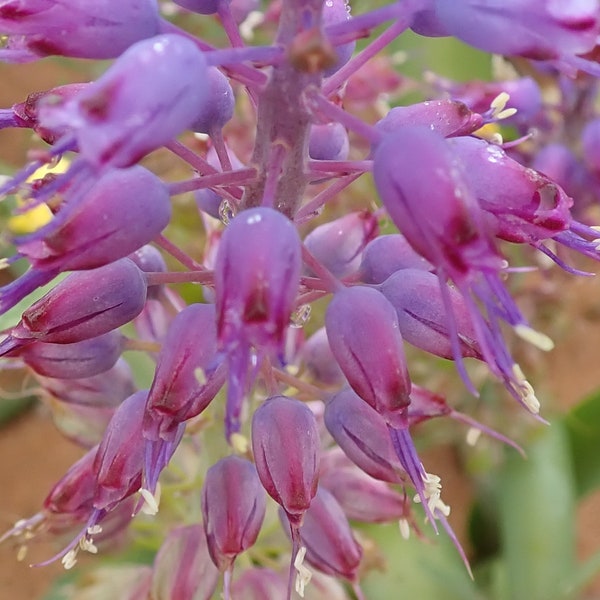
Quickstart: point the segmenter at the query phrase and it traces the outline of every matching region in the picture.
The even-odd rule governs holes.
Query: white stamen
[[[539,401],[536,396],[533,388],[529,382],[526,379],[519,365],[516,362],[513,366],[513,373],[518,382],[519,387],[518,391],[521,396],[521,398],[528,409],[534,414],[538,414],[541,406]]]
[[[234,450],[239,454],[243,455],[247,453],[249,448],[249,440],[245,436],[237,432],[232,434],[230,438],[230,442]]]
[[[16,558],[18,562],[22,562],[25,558],[27,554],[28,550],[28,546],[23,545],[19,547]]]
[[[528,326],[523,324],[519,324],[514,327],[515,333],[524,340],[530,343],[536,347],[544,351],[551,351],[554,347],[554,343],[551,338],[540,332],[539,332]]]
[[[258,26],[262,24],[264,20],[264,14],[259,11],[251,11],[243,22],[239,25],[239,29],[241,37],[246,41],[251,41],[254,37],[254,29]]]
[[[474,427],[470,427],[467,432],[465,440],[468,446],[474,447],[481,436],[482,433],[481,430]]]
[[[495,132],[490,136],[489,141],[491,143],[500,146],[504,143],[503,138],[501,134],[497,132]]]
[[[139,491],[144,500],[144,504],[141,509],[142,513],[153,516],[157,514],[159,509],[160,495],[160,487],[157,483],[156,493],[154,496],[149,490],[142,488]]]
[[[0,270],[3,270],[9,267],[10,265],[10,263],[8,259],[7,258],[3,258],[1,259],[0,260]]]
[[[517,113],[517,109],[513,107],[512,108],[508,108],[501,111],[495,115],[496,119],[499,120],[507,119]]]
[[[97,524],[98,525],[91,526],[87,528],[87,534],[91,536],[96,535],[102,532],[102,526]]]
[[[297,572],[295,583],[295,590],[302,598],[304,596],[305,587],[308,585],[312,578],[312,572],[303,564],[307,549],[306,547],[302,546],[299,550],[294,561],[294,567]]]
[[[61,562],[65,570],[69,570],[74,567],[77,561],[77,549],[73,549],[68,552],[62,557]]]
[[[407,519],[401,518],[398,523],[400,532],[401,535],[404,540],[408,540],[410,537],[410,525]]]
[[[503,91],[494,98],[490,104],[490,108],[492,109],[494,117],[499,113],[505,109],[506,105],[510,98],[510,95],[506,92]]]
[[[427,504],[430,512],[435,516],[435,512],[436,510],[445,516],[450,515],[450,507],[441,500],[441,491],[442,487],[440,477],[434,474],[426,473],[423,479],[424,487],[423,495],[427,500]],[[412,499],[417,503],[421,503],[421,498],[418,494]]]
[[[206,141],[211,138],[210,137],[208,134],[198,132],[193,133],[193,137],[200,141]]]
[[[194,370],[194,378],[195,376],[197,382],[202,386],[204,386],[207,382],[206,372],[201,368],[199,367]]]
[[[81,550],[86,551],[92,554],[97,554],[98,550],[91,538],[83,537],[79,542],[79,546]]]

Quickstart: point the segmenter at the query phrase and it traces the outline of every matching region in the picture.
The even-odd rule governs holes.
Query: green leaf
[[[551,600],[564,597],[561,592],[564,581],[573,573],[575,562],[575,528],[574,519],[576,491],[572,467],[568,435],[562,422],[557,422],[544,429],[541,434],[527,450],[528,460],[515,457],[508,461],[500,476],[499,501],[503,554],[509,576],[509,599],[514,600]]]
[[[596,487],[600,484],[600,461],[598,457],[600,450],[600,390],[587,398],[571,410],[564,419],[569,439],[578,495],[582,496]]]
[[[366,597],[381,600],[396,600],[400,597],[424,599],[442,598],[446,600],[482,600],[483,596],[479,594],[474,583],[469,577],[458,553],[443,530],[439,536],[431,540],[422,540],[412,536],[408,541],[401,538],[397,526],[376,526],[368,528],[368,536],[375,540],[387,564],[384,571],[371,572],[360,582]]]

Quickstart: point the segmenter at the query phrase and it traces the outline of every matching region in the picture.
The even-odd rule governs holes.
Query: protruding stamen
[[[307,549],[304,545],[299,550],[294,561],[294,567],[297,572],[295,583],[295,591],[302,597],[304,597],[304,592],[305,588],[312,579],[312,572],[303,564]]]
[[[474,447],[482,434],[482,430],[472,427],[468,429],[465,440],[468,446]]]
[[[424,487],[424,492],[423,494],[427,500],[428,507],[431,513],[435,515],[435,511],[438,510],[443,515],[447,517],[450,513],[450,507],[441,500],[441,480],[439,476],[428,473],[427,472],[423,479]],[[421,503],[421,498],[418,494],[412,499],[417,503]]]
[[[264,20],[264,16],[262,12],[258,11],[251,11],[243,22],[239,26],[239,30],[240,34],[245,41],[252,41],[254,37],[254,32],[255,28],[262,24]]]
[[[514,326],[515,333],[521,338],[538,348],[544,351],[551,351],[554,347],[554,343],[551,338],[540,332],[539,332],[528,326],[523,324],[519,324]]]
[[[201,368],[199,367],[194,370],[194,375],[198,383],[202,386],[203,386],[207,383],[207,379],[205,371]]]
[[[18,550],[16,558],[18,562],[22,562],[25,558],[27,554],[29,548],[25,545],[21,545]]]
[[[407,519],[401,518],[398,523],[400,532],[401,535],[404,540],[408,540],[410,537],[410,525]]]
[[[232,446],[236,453],[243,455],[247,453],[249,448],[249,440],[243,435],[235,431],[230,437],[230,442]]]
[[[160,497],[160,484],[157,484],[154,496],[149,490],[142,488],[139,491],[144,500],[144,504],[140,510],[144,513],[152,516],[157,514],[159,509]]]
[[[535,395],[535,391],[531,385],[526,379],[519,365],[515,363],[513,366],[513,373],[519,384],[519,393],[526,407],[534,414],[538,414],[541,406],[539,401]]]
[[[495,116],[499,113],[505,109],[506,105],[510,98],[510,95],[506,92],[502,92],[494,98],[490,104],[492,111],[493,116]]]
[[[68,552],[62,557],[61,562],[65,570],[69,570],[74,567],[77,561],[77,556],[78,548],[74,548]]]

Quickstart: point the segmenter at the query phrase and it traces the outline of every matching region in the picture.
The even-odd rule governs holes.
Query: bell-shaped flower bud
[[[393,446],[385,420],[380,414],[366,403],[350,388],[346,388],[335,395],[326,404],[324,417],[326,428],[347,457],[363,471],[375,479],[392,483],[402,483],[406,478],[406,474]]]
[[[143,274],[131,260],[125,258],[100,268],[71,274],[24,312],[21,320],[11,331],[10,336],[0,343],[0,356],[34,341],[65,344],[77,342],[99,336],[123,325],[140,313],[146,300],[146,282]]]
[[[208,96],[204,104],[202,105],[200,113],[190,127],[191,130],[198,133],[210,134],[215,131],[219,130],[232,118],[235,104],[235,97],[228,78],[215,67],[209,67],[206,72],[206,83],[208,87]]]
[[[372,478],[353,465],[345,468],[330,470],[320,474],[319,486],[332,494],[342,508],[348,519],[369,523],[381,523],[395,521],[406,517],[410,512],[408,497],[392,490],[385,482]]]
[[[135,386],[131,369],[125,359],[119,358],[113,367],[108,370],[97,375],[80,379],[65,379],[45,377],[36,374],[37,379],[45,393],[65,403],[104,408],[116,407],[124,400],[135,392]]]
[[[419,269],[431,272],[434,266],[414,250],[402,234],[391,234],[377,237],[368,243],[363,253],[360,268],[361,282],[372,284],[378,284],[382,283],[395,272],[402,269]]]
[[[325,29],[329,26],[340,24],[351,19],[350,10],[350,4],[345,0],[331,0],[323,4],[322,19],[322,25]],[[351,41],[337,46],[335,49],[336,61],[333,65],[327,68],[323,72],[324,77],[329,77],[337,71],[349,61],[355,49],[356,45],[356,41]]]
[[[208,470],[202,489],[202,511],[210,557],[221,572],[231,569],[236,557],[255,543],[264,519],[266,508],[266,496],[255,467],[251,462],[236,456],[229,456],[219,461]]]
[[[391,424],[401,425],[405,418],[405,410],[410,401],[411,382],[408,373],[402,338],[395,309],[385,297],[376,289],[359,286],[343,289],[335,294],[327,309],[325,320],[328,340],[333,354],[351,386],[361,398],[376,410]]]
[[[120,4],[114,0],[96,0],[91,3],[84,0],[74,0],[66,4],[49,0],[5,0],[0,7],[0,29],[8,38],[0,52],[0,60],[12,62],[27,62],[51,55],[72,57],[101,59],[116,58],[134,43],[160,33],[160,17],[156,0],[144,0]]]
[[[52,378],[67,379],[77,379],[91,377],[110,370],[118,360],[123,350],[124,338],[118,331],[112,331],[100,336],[72,344],[55,344],[40,342],[34,342],[21,348],[17,355],[37,374]]]
[[[252,423],[252,446],[257,471],[261,482],[268,493],[285,511],[293,526],[298,527],[316,492],[318,476],[320,447],[318,427],[313,413],[300,401],[282,396],[275,396],[264,402],[254,413]]]
[[[242,574],[233,584],[231,589],[233,598],[237,600],[280,600],[287,596],[287,581],[282,575],[270,569],[264,568],[255,567],[245,570]]]
[[[153,150],[167,143],[192,124],[207,97],[207,89],[205,81],[207,68],[204,56],[194,43],[180,35],[166,34],[136,43],[119,56],[118,60],[96,81],[88,86],[72,99],[61,105],[49,104],[40,109],[40,122],[45,128],[67,126],[74,134],[81,157],[95,167],[128,167]],[[153,69],[146,68],[149,63]]]
[[[139,248],[134,252],[128,256],[138,267],[143,273],[158,273],[167,271],[167,266],[163,257],[159,250],[152,245],[146,244]],[[165,287],[162,283],[157,285],[148,285],[147,296],[149,300],[158,300]]]
[[[231,222],[223,233],[218,250],[215,268],[215,283],[218,339],[228,355],[229,375],[228,404],[226,414],[226,426],[227,436],[239,430],[241,405],[253,382],[254,374],[248,371],[258,369],[264,357],[270,357],[276,360],[283,356],[285,333],[288,326],[299,284],[301,261],[301,246],[297,232],[291,221],[281,213],[270,208],[261,207],[242,211]],[[257,351],[256,362],[251,357],[252,347]]]
[[[406,126],[425,126],[445,137],[449,137],[469,135],[484,125],[484,120],[481,115],[471,110],[465,103],[454,100],[447,99],[427,101],[406,106],[393,107],[375,126],[383,134],[393,133]]]
[[[93,468],[96,477],[97,485],[94,500],[94,508],[99,509],[105,509],[109,510],[125,498],[139,490],[142,482],[142,471],[144,455],[144,447],[142,433],[142,422],[148,390],[142,390],[135,393],[124,401],[116,410],[105,432],[94,461]]]
[[[219,572],[210,558],[204,528],[201,523],[172,529],[166,537],[156,555],[154,562],[150,597],[154,600],[211,600],[218,584]]]
[[[347,519],[340,505],[327,490],[320,486],[310,507],[307,511],[300,532],[301,543],[306,549],[306,561],[321,572],[338,577],[343,577],[355,583],[362,556],[362,549],[354,537]]]
[[[349,149],[349,143],[348,134],[345,127],[341,123],[335,122],[323,124],[313,124],[310,129],[309,140],[309,157],[315,160],[325,160],[342,161],[348,159]]]
[[[487,52],[504,55],[521,56],[536,60],[561,59],[567,61],[594,48],[600,27],[596,2],[563,3],[534,0],[508,0],[499,7],[470,0],[437,0],[435,4],[436,17],[448,35],[452,35],[469,44]]]
[[[372,213],[365,211],[353,212],[317,227],[306,236],[304,244],[311,254],[336,277],[342,278],[352,274],[359,268],[363,249],[370,241],[377,236],[379,228],[377,219]]]
[[[180,424],[196,416],[206,408],[224,383],[225,375],[224,368],[219,368],[217,358],[216,316],[214,304],[192,304],[183,309],[172,321],[158,357],[156,369],[144,415],[144,437],[149,440],[172,440]]]
[[[316,331],[305,343],[301,349],[301,358],[303,363],[310,374],[312,380],[331,386],[342,384],[345,380],[343,373],[335,360],[328,341],[326,329],[323,327]]]
[[[428,271],[416,269],[402,269],[391,276],[378,288],[396,310],[400,331],[404,340],[415,346],[442,358],[452,359],[455,355],[452,344],[453,338],[450,332],[449,320],[440,288],[441,283],[436,275]],[[458,332],[458,339],[460,346],[460,354],[465,357],[482,358],[476,334],[471,320],[470,313],[464,299],[457,290],[448,286],[447,293],[451,300],[453,316]]]

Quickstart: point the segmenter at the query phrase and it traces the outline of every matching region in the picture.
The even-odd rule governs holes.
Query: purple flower
[[[408,373],[398,321],[394,308],[378,290],[360,286],[343,289],[335,294],[327,309],[325,320],[328,340],[333,354],[351,386],[361,398],[380,413],[391,424],[400,424],[404,422],[405,410],[408,405],[411,385]]]
[[[349,147],[348,133],[342,123],[332,122],[323,124],[313,124],[310,129],[309,146],[309,156],[315,160],[325,160],[342,161],[348,159]]]
[[[255,411],[252,422],[252,447],[257,470],[261,483],[269,494],[285,511],[293,526],[298,527],[316,492],[318,475],[320,442],[316,420],[309,408],[296,399],[276,395],[265,402]]]
[[[227,437],[239,430],[241,404],[253,381],[254,373],[266,357],[277,360],[283,356],[284,335],[288,325],[299,285],[300,269],[300,241],[294,225],[281,213],[269,208],[256,208],[243,211],[233,219],[224,232],[219,245],[215,268],[215,281],[218,337],[221,345],[227,353],[229,366],[229,383],[226,422]],[[256,351],[256,365],[252,364],[252,348]]]
[[[180,424],[196,416],[206,408],[224,383],[225,373],[217,359],[217,346],[215,306],[207,304],[191,304],[181,311],[171,323],[157,360],[157,364],[144,415],[144,436],[149,440],[155,441],[159,439],[172,441]]]
[[[200,113],[190,127],[191,130],[196,132],[210,134],[219,130],[232,118],[235,104],[235,96],[227,78],[216,67],[211,67],[206,70],[206,77],[208,89],[208,96],[205,103],[201,107]]]
[[[140,40],[157,35],[160,28],[160,17],[156,0],[135,0],[125,3],[120,3],[113,0],[96,0],[92,3],[82,0],[74,0],[67,3],[50,0],[4,0],[0,6],[0,28],[9,40],[0,52],[0,59],[11,62],[26,62],[50,55],[101,59],[116,58],[131,45]]]
[[[229,456],[219,461],[208,470],[202,489],[202,510],[209,552],[214,563],[222,572],[232,569],[235,558],[255,543],[264,519],[266,507],[266,496],[255,467],[251,462],[236,456]]]
[[[142,273],[134,263],[128,259],[122,259],[100,268],[71,274],[24,312],[20,321],[11,331],[9,336],[0,343],[0,356],[34,341],[65,344],[78,342],[104,334],[123,325],[140,313],[146,300],[146,282]]]

